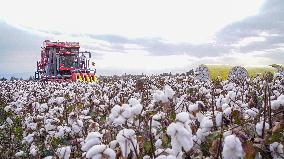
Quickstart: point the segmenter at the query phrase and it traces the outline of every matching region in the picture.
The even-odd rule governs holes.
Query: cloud
[[[260,11],[257,15],[249,17],[237,22],[231,24],[226,27],[217,33],[216,37],[218,42],[233,45],[233,46],[249,38],[261,39],[263,40],[255,40],[250,42],[245,45],[241,45],[236,47],[241,50],[240,51],[244,53],[254,51],[262,51],[270,48],[274,48],[276,45],[284,43],[284,0],[266,0],[262,7]]]
[[[175,43],[159,38],[141,38],[133,39],[117,35],[99,35],[90,34],[86,35],[76,35],[77,37],[82,36],[87,36],[94,40],[100,40],[105,41],[109,46],[104,49],[100,48],[93,44],[86,45],[87,48],[97,50],[110,50],[118,52],[127,52],[132,51],[134,52],[140,50],[147,51],[150,55],[155,56],[178,55],[182,55],[186,54],[195,57],[209,57],[221,55],[230,52],[228,45],[224,45],[216,43],[195,44],[189,43]],[[136,48],[132,50],[124,46],[127,44],[128,45],[136,46]]]
[[[0,34],[1,32],[0,41],[0,54],[1,58],[0,63],[0,72],[21,72],[32,71],[34,67],[35,69],[36,62],[39,58],[40,47],[44,39],[44,38],[16,28],[9,25],[1,21],[0,22]]]
[[[138,72],[149,71],[147,72],[164,71],[192,67],[204,63],[244,65],[267,65],[273,63],[283,63],[284,57],[283,51],[284,51],[284,0],[265,0],[261,8],[258,13],[246,18],[240,19],[220,29],[211,40],[203,43],[194,43],[187,41],[178,41],[170,40],[162,36],[139,36],[135,36],[116,34],[111,32],[99,34],[91,32],[70,32],[68,33],[40,28],[36,29],[29,27],[17,28],[0,21],[0,30],[1,34],[0,41],[0,72],[18,71],[18,69],[33,71],[35,67],[35,62],[39,59],[40,48],[43,40],[47,39],[65,41],[79,41],[81,46],[82,50],[89,50],[94,54],[92,56],[97,63],[98,71],[104,73],[123,72]],[[188,32],[183,28],[182,33],[184,37],[190,36],[194,29],[188,27]],[[181,35],[178,25],[172,25],[176,30],[170,29],[172,35],[178,32],[175,36]],[[138,29],[132,26],[124,26],[124,32],[127,33],[129,29]],[[203,36],[202,30],[195,31],[194,36],[198,35]],[[116,27],[115,25],[108,25],[109,28]],[[148,22],[144,27],[151,27]],[[202,23],[202,28],[209,27]],[[207,16],[202,18],[210,20]],[[156,31],[158,26],[153,26]],[[168,20],[166,24],[172,23]],[[183,21],[178,21],[180,25]],[[188,21],[185,23],[190,26]],[[200,17],[196,14],[196,18]],[[96,30],[97,28],[91,28]]]

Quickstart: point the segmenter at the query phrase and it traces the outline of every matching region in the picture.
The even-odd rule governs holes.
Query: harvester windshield
[[[76,68],[77,63],[76,62],[76,57],[73,53],[73,55],[66,55],[60,56],[59,60],[60,64],[63,64],[63,67],[66,68],[72,68],[70,67]]]

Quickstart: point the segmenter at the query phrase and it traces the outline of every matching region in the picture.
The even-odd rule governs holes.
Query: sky
[[[284,56],[282,52],[284,48],[284,0],[169,0],[84,0],[80,1],[64,0],[59,1],[55,0],[43,1],[39,0],[9,1],[0,0],[0,74],[15,74],[24,73],[29,74],[33,73],[36,67],[36,61],[40,59],[40,50],[43,41],[47,39],[57,41],[80,41],[81,50],[87,50],[92,52],[92,60],[95,61],[98,74],[147,73],[175,72],[186,71],[201,64],[226,64],[248,66],[260,66],[275,63],[283,64]]]

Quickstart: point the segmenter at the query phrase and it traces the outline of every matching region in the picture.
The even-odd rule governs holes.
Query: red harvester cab
[[[96,75],[95,77],[96,69],[91,69],[90,65],[95,65],[90,63],[91,53],[86,51],[82,52],[79,51],[80,47],[79,42],[52,42],[48,40],[44,40],[41,52],[41,57],[40,61],[37,61],[37,70],[35,73],[35,79],[42,80],[53,80],[58,81],[56,80],[62,81],[60,80],[69,81],[78,81],[96,82]]]

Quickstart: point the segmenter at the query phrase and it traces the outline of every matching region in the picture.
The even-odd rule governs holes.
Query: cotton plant
[[[125,122],[129,120],[131,122],[135,116],[139,115],[141,112],[143,107],[142,106],[139,102],[139,101],[133,98],[131,98],[128,102],[130,103],[128,104],[122,104],[122,106],[116,105],[111,109],[111,113],[109,116],[109,122],[114,124],[117,125],[125,124]]]
[[[29,154],[33,156],[34,158],[38,153],[39,149],[38,148],[35,144],[32,144],[30,147],[30,149]]]
[[[139,153],[139,145],[137,141],[136,134],[135,136],[135,131],[131,129],[124,129],[120,131],[119,132],[116,137],[116,141],[117,141],[120,147],[121,152],[123,157],[127,157],[131,151],[134,155],[138,155]]]
[[[84,151],[88,151],[92,146],[101,144],[102,137],[103,135],[98,132],[90,132],[86,138],[84,142],[81,143],[82,147],[81,150]]]
[[[85,155],[86,158],[98,159],[103,158],[115,159],[116,155],[115,151],[112,149],[107,145],[102,144],[101,140],[103,135],[98,132],[92,132],[90,133],[89,133],[84,142],[81,143],[82,147],[81,150],[85,152],[86,152]]]
[[[273,159],[284,158],[283,145],[281,143],[277,142],[273,142],[273,143],[269,145],[269,149],[271,152],[271,156],[272,154]]]
[[[221,81],[216,89],[210,80],[200,82],[194,76],[180,75],[131,76],[122,77],[118,76],[101,77],[105,79],[95,84],[76,82],[66,82],[10,81],[0,81],[0,108],[3,113],[0,119],[1,142],[0,149],[6,151],[1,151],[0,158],[7,158],[7,156],[15,156],[30,158],[51,158],[59,155],[58,151],[70,146],[72,157],[86,157],[87,153],[89,158],[98,157],[110,158],[114,156],[110,149],[128,152],[126,147],[121,149],[122,143],[128,143],[129,152],[127,156],[136,156],[135,150],[139,157],[174,158],[186,157],[187,153],[193,157],[205,158],[204,154],[214,159],[214,152],[197,145],[204,144],[214,148],[219,141],[221,153],[226,145],[223,141],[232,134],[239,136],[239,141],[248,140],[276,159],[281,152],[283,142],[281,137],[276,143],[270,143],[272,136],[278,135],[281,129],[283,102],[283,77],[274,77],[272,82],[267,81],[260,77],[250,80],[243,80],[243,83],[233,81]],[[179,144],[180,150],[176,152],[176,145],[166,138],[170,138],[178,142],[176,135],[189,132],[184,125],[189,125],[192,130],[192,139],[195,145],[188,151],[184,152],[183,144]],[[268,99],[271,103],[271,111],[264,111],[264,89],[267,85]],[[152,136],[153,151],[147,152],[140,146]],[[127,139],[136,140],[136,144],[141,148],[131,149],[132,143],[125,141],[128,134],[134,138],[127,137]],[[187,113],[189,117],[188,122],[181,122],[179,113]],[[137,80],[143,81],[143,91],[135,89]],[[101,135],[86,140],[86,135],[99,131]],[[165,129],[169,126],[177,131],[175,135],[169,135]],[[116,138],[121,130],[132,129],[134,133],[125,132],[120,138]],[[216,139],[214,135],[220,132],[224,132],[222,137]],[[240,115],[237,121],[234,115],[236,111]],[[11,147],[9,143],[13,143],[13,152]],[[271,125],[271,133],[267,133]],[[268,145],[267,149],[263,149],[264,145]],[[119,152],[117,157],[123,157]],[[184,142],[190,139],[184,138]],[[172,124],[177,125],[183,125],[176,127]],[[100,139],[103,134],[104,140]],[[272,118],[270,123],[270,112]],[[268,100],[268,109],[270,104]],[[18,149],[23,147],[27,149]]]
[[[213,126],[213,121],[207,116],[203,116],[203,118],[202,116],[200,120],[199,118],[200,123],[200,127],[198,128],[196,133],[197,141],[199,144],[203,141],[204,141],[206,137],[210,134],[211,129]],[[220,120],[219,117],[218,120]]]
[[[22,150],[19,151],[16,153],[15,154],[16,157],[21,157],[25,154],[24,151],[20,151]]]
[[[257,135],[262,136],[263,128],[265,130],[269,129],[269,125],[266,121],[265,124],[262,120],[260,123],[259,121],[256,125],[256,131]]]
[[[70,158],[71,150],[71,146],[66,146],[58,148],[56,152],[59,158],[62,159],[69,159]]]
[[[29,134],[23,138],[22,143],[26,143],[29,144],[33,142],[35,134],[31,133],[33,134]]]
[[[116,154],[114,150],[110,148],[106,145],[102,145],[104,144],[100,145],[95,145],[89,149],[87,153],[86,154],[86,158],[99,159],[103,158],[114,159],[116,158]]]
[[[175,153],[173,149],[168,148],[164,149],[160,148],[161,149],[156,149],[155,154],[157,156],[156,159],[158,158],[159,159],[178,159],[182,158],[182,153],[181,153],[177,155]]]
[[[169,101],[169,99],[172,99],[175,93],[175,91],[168,85],[166,85],[163,90],[156,90],[154,94],[153,95],[154,100],[158,102],[160,101],[164,103]]]
[[[245,110],[245,114],[250,118],[252,118],[256,117],[256,116],[259,112],[259,110],[255,108],[253,108]]]
[[[240,140],[237,136],[233,135],[230,135],[225,137],[224,142],[223,148],[222,155],[224,159],[236,159],[243,158],[244,156],[244,152],[242,146],[242,144]]]
[[[280,108],[283,108],[284,106],[284,95],[280,95],[276,100],[271,101],[271,109],[276,110]]]
[[[162,112],[158,112],[158,113],[152,116],[152,124],[151,122],[152,126],[153,127],[157,127],[161,126],[161,122],[160,121],[164,118],[166,117],[166,113]],[[150,127],[150,122],[149,125]]]
[[[171,138],[171,145],[175,155],[177,155],[182,152],[182,148],[183,149],[187,152],[188,151],[193,147],[192,132],[190,125],[190,119],[188,113],[184,112],[182,112],[176,115],[176,121],[170,124],[167,129],[167,133]]]

